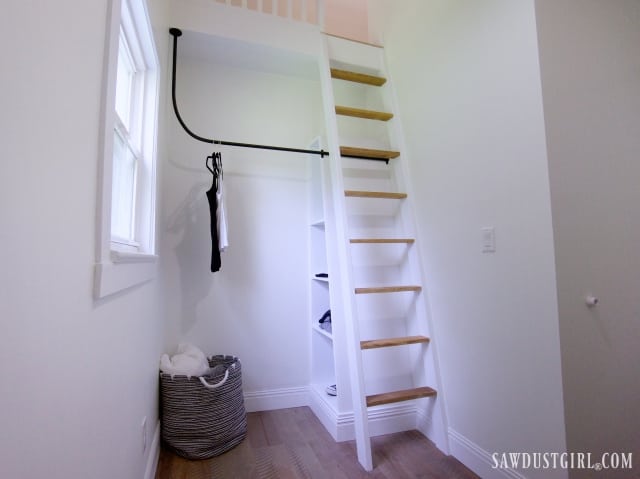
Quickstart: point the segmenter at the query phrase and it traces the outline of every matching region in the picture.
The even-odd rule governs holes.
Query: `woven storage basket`
[[[219,455],[238,445],[246,435],[247,427],[242,388],[241,367],[240,361],[236,357],[218,355],[208,359],[210,366],[224,365],[226,371],[214,376],[201,378],[178,375],[160,374],[162,425],[162,439],[165,446],[179,455],[188,459],[205,459]],[[227,372],[229,377],[220,385],[215,387],[224,380]]]

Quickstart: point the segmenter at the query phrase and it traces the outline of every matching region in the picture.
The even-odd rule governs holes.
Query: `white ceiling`
[[[291,76],[315,79],[319,79],[317,60],[311,56],[258,44],[190,31],[183,31],[183,35],[178,40],[178,63],[183,56],[213,64],[218,64],[238,68]]]

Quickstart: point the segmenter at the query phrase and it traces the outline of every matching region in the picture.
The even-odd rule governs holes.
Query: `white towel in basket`
[[[210,370],[209,364],[204,354],[200,349],[193,345],[188,343],[180,343],[175,354],[171,358],[166,354],[161,355],[160,368],[162,372],[172,376],[177,375],[185,375],[189,377],[194,376],[198,377],[208,374]]]

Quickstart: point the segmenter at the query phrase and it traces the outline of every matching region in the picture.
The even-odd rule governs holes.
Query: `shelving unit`
[[[311,280],[311,309],[310,313],[312,330],[320,333],[328,339],[332,340],[331,335],[319,327],[318,321],[330,307],[329,281],[328,277],[318,277],[317,274],[328,274],[327,250],[324,211],[324,201],[322,165],[315,159],[312,163],[311,199],[310,199],[311,217],[316,219],[310,224],[310,258]]]
[[[314,332],[323,336],[324,336],[331,341],[333,341],[333,337],[331,333],[324,329],[323,329],[317,325],[313,325],[312,328]]]
[[[326,394],[325,387],[336,383],[336,379],[333,334],[320,327],[319,320],[327,310],[331,307],[329,278],[314,276],[320,273],[330,273],[327,258],[327,243],[325,209],[325,189],[323,169],[323,163],[314,158],[311,162],[310,216],[313,220],[309,227],[310,243],[311,302],[310,315],[311,343],[311,389],[316,398],[324,403],[324,407],[328,407],[333,410],[337,409],[337,399]],[[311,147],[315,149],[320,147],[320,139],[316,139]]]
[[[345,424],[344,417],[351,415],[352,408],[345,334],[345,324],[332,321],[331,333],[321,328],[318,321],[327,310],[340,303],[341,293],[339,282],[331,280],[338,274],[337,253],[336,255],[337,241],[328,158],[321,160],[314,158],[311,163],[310,198],[310,281],[311,299],[310,303],[311,365],[310,404],[316,415],[336,441],[353,439],[353,427]],[[335,396],[327,394],[326,387],[335,384],[339,395]],[[319,138],[311,146],[314,150],[321,147]],[[327,273],[329,277],[315,277],[319,273]]]

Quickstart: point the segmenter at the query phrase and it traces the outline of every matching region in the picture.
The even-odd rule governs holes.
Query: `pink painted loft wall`
[[[367,0],[325,0],[325,32],[336,35],[356,40],[367,42],[369,41]]]
[[[368,42],[369,38],[368,0],[325,0],[325,32],[335,35],[361,41]],[[284,17],[288,17],[289,2],[291,2],[291,16],[295,19],[300,19],[303,15],[303,2],[306,2],[306,18],[311,23],[317,22],[316,0],[261,0],[246,0],[246,8]],[[235,6],[243,6],[243,0],[215,0],[219,3],[228,4]]]

